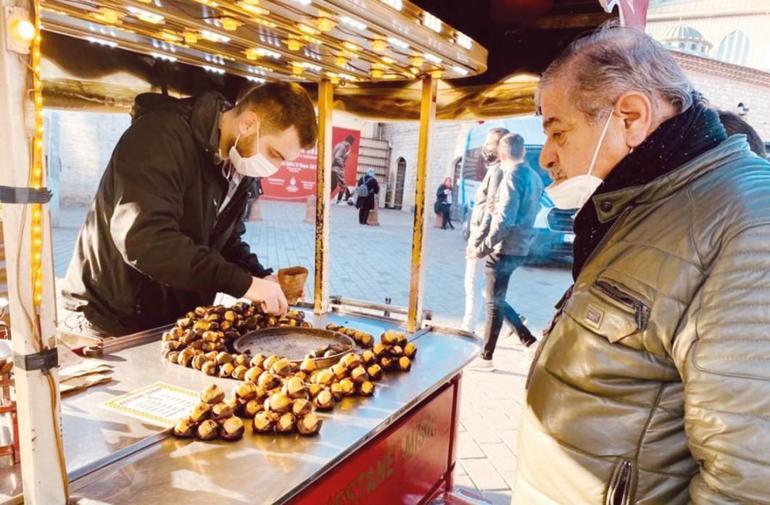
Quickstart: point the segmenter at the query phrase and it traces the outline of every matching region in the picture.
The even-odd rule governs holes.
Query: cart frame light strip
[[[269,79],[318,81],[342,67],[354,79],[334,78],[343,82],[388,79],[410,80],[439,75],[446,79],[460,78],[485,72],[487,54],[485,49],[432,14],[405,0],[319,0],[317,5],[311,0],[179,0],[171,3],[142,0],[104,0],[95,4],[90,0],[42,0],[44,26],[46,30],[87,40],[108,47],[142,53],[172,64],[180,63],[198,65],[218,74],[223,69],[226,73],[255,78],[247,69],[252,62],[271,68]],[[431,65],[424,67],[412,63],[415,57],[425,58]],[[218,54],[222,57],[213,60],[206,54]]]

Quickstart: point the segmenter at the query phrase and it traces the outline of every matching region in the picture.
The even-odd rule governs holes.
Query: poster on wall
[[[290,201],[304,201],[310,196],[315,195],[317,158],[317,149],[309,150],[303,150],[297,159],[283,163],[278,171],[272,176],[262,180],[262,185],[264,192],[263,198]],[[360,131],[356,130],[334,127],[332,133],[332,172],[331,193],[336,193],[343,177],[344,184],[350,187],[355,186],[358,163],[360,139]]]

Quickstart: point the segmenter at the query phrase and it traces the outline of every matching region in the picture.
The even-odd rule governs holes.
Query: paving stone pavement
[[[529,364],[526,353],[515,337],[501,337],[495,356],[496,371],[491,373],[466,371],[463,382],[456,487],[457,492],[493,504],[509,504],[515,476],[518,418],[523,408],[524,384]],[[331,207],[330,256],[330,292],[334,295],[379,302],[390,296],[394,305],[406,306],[408,301],[412,213],[384,210],[379,211],[380,227],[357,225],[357,210],[344,205]],[[263,264],[276,268],[300,264],[312,267],[314,260],[314,225],[303,222],[306,210],[304,204],[260,201],[263,221],[248,223],[245,239],[259,255]],[[435,321],[457,327],[462,319],[464,303],[464,244],[459,225],[455,231],[446,231],[431,227],[427,230],[424,307],[433,311]],[[528,326],[537,334],[546,326],[553,312],[553,306],[570,283],[569,271],[565,269],[522,267],[513,274],[507,299],[528,321]],[[84,208],[63,208],[59,217],[59,226],[54,229],[54,252],[57,277],[64,276],[85,212]],[[306,286],[309,293],[312,289],[312,274]]]

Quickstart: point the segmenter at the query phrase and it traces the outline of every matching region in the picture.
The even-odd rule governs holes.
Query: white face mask
[[[581,209],[594,193],[598,187],[602,184],[603,180],[597,177],[592,175],[595,164],[613,114],[611,110],[598,141],[587,173],[572,177],[560,183],[548,186],[545,191],[556,207],[560,209]]]
[[[278,167],[272,164],[267,157],[263,155],[259,149],[259,129],[257,132],[257,154],[246,158],[242,157],[236,147],[241,134],[239,134],[229,152],[229,159],[238,173],[245,176],[254,177],[270,177],[278,171]]]

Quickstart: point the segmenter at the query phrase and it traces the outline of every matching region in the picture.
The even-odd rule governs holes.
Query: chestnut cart
[[[486,50],[463,34],[405,0],[165,0],[100,1],[80,0],[20,0],[3,3],[0,65],[0,176],[14,352],[22,465],[0,469],[0,489],[5,503],[61,504],[71,497],[83,497],[83,503],[331,503],[423,503],[452,485],[461,369],[478,351],[473,341],[423,324],[422,273],[430,131],[436,115],[437,81],[479,74],[486,69]],[[234,444],[174,440],[169,432],[103,408],[109,399],[157,382],[196,390],[215,380],[230,392],[235,381],[212,379],[196,371],[172,365],[160,360],[160,329],[95,347],[99,356],[91,359],[114,366],[113,382],[61,399],[57,379],[54,278],[43,143],[43,106],[73,106],[61,97],[77,96],[81,105],[99,102],[124,107],[134,96],[112,82],[91,85],[99,71],[132,73],[152,62],[167,69],[163,88],[183,94],[182,81],[199,71],[258,82],[269,80],[316,82],[319,123],[316,223],[315,283],[311,311],[315,327],[331,322],[344,323],[376,335],[389,328],[401,328],[420,348],[410,374],[389,374],[371,399],[346,399],[325,418],[319,437],[246,435]],[[365,82],[410,81],[420,82],[419,133],[409,306],[402,309],[386,307],[403,320],[378,317],[383,308],[358,301],[329,300],[328,280],[330,250],[328,196],[331,177],[331,123],[335,89],[366,91]],[[58,55],[58,63],[81,71],[82,79],[47,77],[40,72],[48,53]]]

